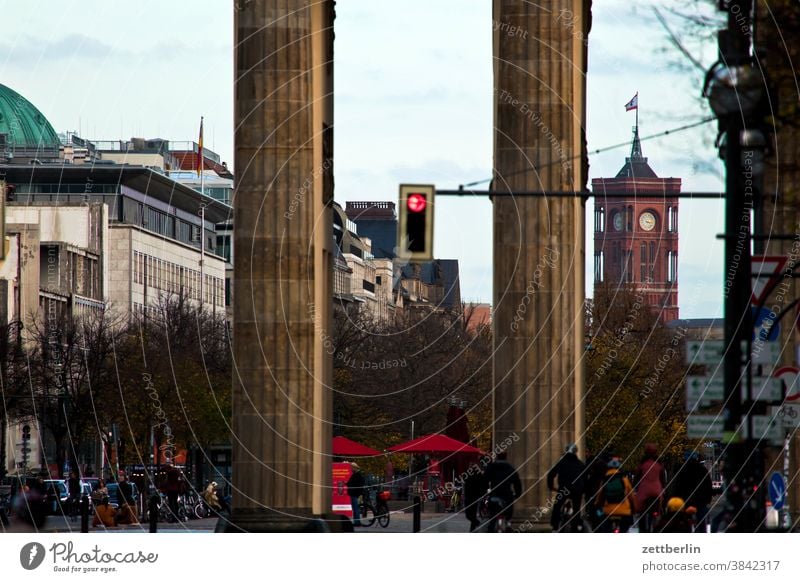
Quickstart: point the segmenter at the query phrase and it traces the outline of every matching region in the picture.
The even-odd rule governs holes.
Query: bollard
[[[413,500],[413,533],[418,533],[421,529],[421,517],[422,505],[420,496],[415,496]]]
[[[157,533],[157,526],[159,510],[159,503],[160,499],[158,495],[154,494],[149,499],[148,505],[149,519],[149,533]]]
[[[89,533],[89,499],[88,495],[84,494],[80,501],[81,526],[80,533]]]

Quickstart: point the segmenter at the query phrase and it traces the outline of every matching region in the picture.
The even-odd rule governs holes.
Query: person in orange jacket
[[[636,499],[632,484],[626,475],[620,470],[621,466],[619,459],[613,458],[608,464],[603,485],[599,492],[597,506],[602,508],[602,513],[599,530],[603,532],[611,532],[612,521],[617,520],[619,524],[619,532],[626,533],[633,523],[636,505]]]

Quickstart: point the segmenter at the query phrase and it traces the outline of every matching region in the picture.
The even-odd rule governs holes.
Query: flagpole
[[[205,243],[204,223],[205,207],[204,180],[204,161],[202,128],[203,126],[203,117],[201,117],[201,131],[199,147],[198,168],[200,175],[201,195],[200,214],[201,222],[200,227],[201,249],[200,261],[199,265],[200,269],[200,308],[202,312],[204,301],[204,265]]]
[[[638,116],[639,111],[638,98],[638,92],[637,90],[636,97],[636,106],[637,104],[636,111],[636,133],[638,136],[638,120],[639,114]]]

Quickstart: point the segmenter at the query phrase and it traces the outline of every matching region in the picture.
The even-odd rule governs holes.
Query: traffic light
[[[428,261],[433,259],[433,224],[435,187],[431,185],[416,185],[400,184],[399,208],[398,243],[399,254],[409,260]]]

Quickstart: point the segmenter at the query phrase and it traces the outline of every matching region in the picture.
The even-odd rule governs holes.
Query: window
[[[648,281],[647,275],[648,271],[647,254],[648,246],[647,248],[647,243],[641,243],[640,248],[640,282],[644,283]]]
[[[603,251],[599,251],[601,252],[596,253],[594,259],[594,277],[596,282],[603,282]]]
[[[667,261],[667,282],[672,283],[677,282],[677,253],[673,251],[668,251],[666,255]]]
[[[633,207],[628,205],[626,215],[626,232],[633,232]]]
[[[649,267],[649,278],[651,282],[655,280],[655,273],[656,251],[656,246],[655,242],[650,242]]]
[[[603,206],[598,206],[595,210],[595,232],[605,232],[605,210]]]

